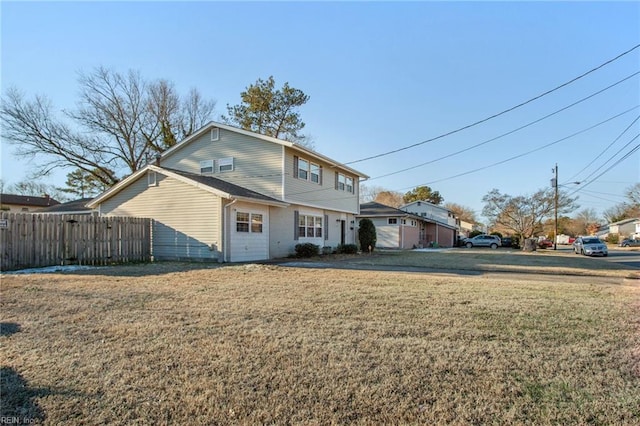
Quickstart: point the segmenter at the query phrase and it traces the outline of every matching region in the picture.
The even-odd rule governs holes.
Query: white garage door
[[[244,207],[238,206],[233,213],[233,223],[231,223],[231,262],[240,262],[258,260],[264,260],[269,258],[268,219],[268,210],[266,209]]]

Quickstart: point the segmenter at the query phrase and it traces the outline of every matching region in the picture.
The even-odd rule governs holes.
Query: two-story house
[[[88,207],[97,209],[101,215],[147,217],[152,219],[152,250],[155,259],[207,259],[228,262],[260,260],[291,255],[296,244],[308,242],[324,247],[356,243],[355,216],[359,211],[359,182],[368,176],[303,146],[219,123],[212,122],[163,153],[156,162],[137,171],[88,203]]]
[[[438,245],[448,247],[454,246],[460,231],[460,224],[452,211],[438,205],[425,201],[415,201],[399,207],[400,210],[419,216],[426,222],[426,240],[436,242]]]

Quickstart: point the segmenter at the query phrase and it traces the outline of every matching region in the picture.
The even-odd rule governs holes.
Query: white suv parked
[[[501,240],[498,236],[494,235],[481,234],[476,236],[472,238],[465,239],[465,245],[467,248],[478,247],[489,247],[492,249],[496,249],[502,245]]]

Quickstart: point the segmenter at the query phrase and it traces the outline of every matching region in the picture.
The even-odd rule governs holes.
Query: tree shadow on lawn
[[[0,336],[10,336],[20,331],[20,324],[11,322],[0,322]]]
[[[14,419],[21,424],[39,423],[43,421],[45,417],[44,413],[40,406],[35,402],[35,398],[45,396],[51,393],[49,389],[45,388],[31,388],[23,377],[11,367],[0,367],[0,387],[3,390],[0,394],[0,418],[10,419]]]

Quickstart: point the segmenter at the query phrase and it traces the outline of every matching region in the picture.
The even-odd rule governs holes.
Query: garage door
[[[268,209],[248,208],[238,206],[233,213],[233,222],[231,225],[231,257],[230,262],[241,262],[259,260],[264,260],[269,258],[268,228]]]

